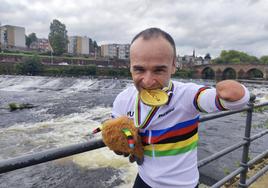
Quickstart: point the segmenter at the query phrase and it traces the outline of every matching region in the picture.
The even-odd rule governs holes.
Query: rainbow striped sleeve
[[[221,100],[218,95],[216,95],[215,100],[215,104],[217,108],[221,111],[225,111],[229,109],[225,108]]]
[[[200,102],[200,96],[207,90],[205,89],[210,89],[210,87],[206,86],[200,88],[199,89],[196,94],[194,98],[194,99],[193,103],[196,109],[200,112],[204,112],[208,113],[201,107]]]

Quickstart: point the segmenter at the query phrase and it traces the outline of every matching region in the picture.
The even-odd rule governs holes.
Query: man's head
[[[130,52],[130,69],[134,83],[136,87],[139,91],[142,89],[161,89],[166,86],[167,86],[171,76],[176,70],[176,50],[174,41],[170,35],[164,31],[158,28],[150,28],[141,32],[134,37],[131,43]]]

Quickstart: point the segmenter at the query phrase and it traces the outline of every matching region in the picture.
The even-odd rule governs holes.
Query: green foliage
[[[55,55],[60,55],[67,51],[68,38],[67,33],[66,26],[58,20],[54,19],[52,23],[50,25],[49,41]]]
[[[235,165],[237,168],[240,167],[240,161],[235,161]]]
[[[106,74],[109,76],[116,77],[125,77],[130,76],[130,74],[129,69],[108,69]]]
[[[43,66],[40,59],[37,55],[36,55],[29,57],[25,57],[22,63],[20,63],[16,65],[16,69],[18,74],[35,75],[36,75],[40,74],[43,70]]]
[[[97,69],[95,65],[82,66],[76,65],[57,66],[54,65],[47,65],[44,67],[44,71],[43,75],[50,76],[95,76],[97,72]]]
[[[30,47],[30,46],[32,43],[37,41],[37,38],[35,33],[32,33],[27,36],[26,37],[26,45],[29,49]]]
[[[264,106],[262,107],[255,108],[254,107],[253,112],[258,113],[262,113],[266,111],[268,111],[268,106]]]
[[[18,109],[18,105],[15,103],[10,103],[9,106],[10,111],[13,111]]]
[[[15,103],[9,103],[9,106],[8,104],[10,111],[25,109],[33,108],[34,106],[32,104],[26,103],[19,104]]]
[[[226,167],[224,167],[223,170],[225,175],[226,175],[230,174],[230,170]]]
[[[268,64],[268,56],[263,56],[260,58],[260,62],[264,64]]]
[[[234,63],[232,64],[247,63],[259,63],[260,61],[257,57],[253,56],[251,56],[243,52],[238,51],[234,50],[230,50],[230,51],[223,50],[220,55],[221,56],[213,60],[213,63],[222,64],[229,64]]]
[[[9,63],[10,62],[6,63],[0,63],[0,74],[7,75],[11,75],[16,73],[15,66],[15,64],[13,63]]]
[[[173,76],[173,77],[186,78],[192,77],[193,73],[191,70],[177,70]]]

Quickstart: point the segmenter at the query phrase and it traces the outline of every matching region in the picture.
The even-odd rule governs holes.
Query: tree
[[[268,56],[263,56],[260,58],[260,62],[264,64],[268,64]]]
[[[17,72],[20,74],[32,75],[36,75],[42,72],[43,70],[43,64],[42,66],[40,58],[36,55],[33,55],[35,56],[25,58],[22,63],[16,65]]]
[[[30,46],[32,43],[37,41],[37,38],[35,33],[32,33],[27,36],[26,37],[26,45],[29,49],[30,47]]]
[[[56,19],[54,19],[50,25],[49,41],[52,48],[54,54],[56,55],[60,55],[67,51],[68,38],[67,33],[66,26],[58,20]]]
[[[215,59],[214,62],[219,64],[222,63],[226,64],[231,63],[235,64],[242,63],[258,63],[259,61],[257,57],[253,56],[251,56],[243,52],[238,51],[234,50],[228,50],[230,51],[223,50],[220,55],[220,57]]]

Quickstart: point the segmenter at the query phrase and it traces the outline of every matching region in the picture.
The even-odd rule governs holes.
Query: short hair
[[[149,28],[144,30],[140,32],[132,39],[131,44],[132,45],[135,40],[141,37],[145,40],[148,40],[154,37],[158,37],[161,36],[168,41],[171,46],[172,46],[174,54],[174,59],[176,59],[176,49],[174,40],[169,33],[168,33],[164,31],[159,28],[151,27],[153,28]]]

